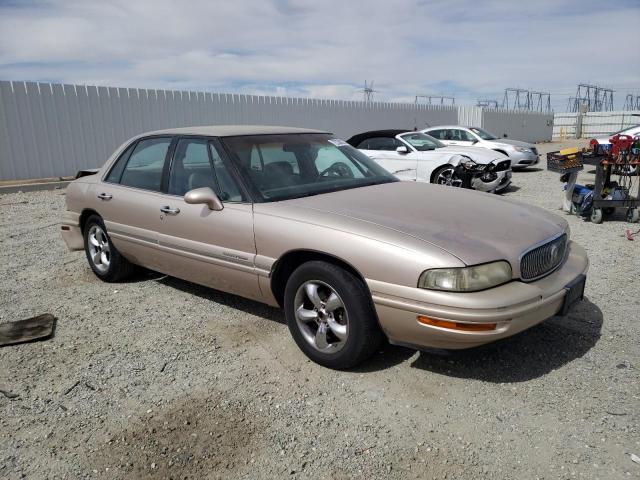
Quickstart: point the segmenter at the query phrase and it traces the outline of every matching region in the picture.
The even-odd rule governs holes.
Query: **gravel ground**
[[[632,460],[632,454],[640,456],[640,286],[640,235],[633,243],[624,238],[625,229],[639,230],[619,215],[599,226],[569,216],[573,238],[586,247],[592,263],[584,300],[565,318],[556,317],[515,337],[470,351],[428,353],[387,346],[360,370],[333,372],[309,362],[291,340],[281,311],[151,272],[123,284],[104,284],[93,276],[82,252],[68,252],[60,238],[58,223],[64,207],[64,190],[0,195],[0,323],[51,311],[59,319],[55,339],[0,348],[0,389],[19,395],[11,400],[0,393],[0,477],[5,478],[417,478],[549,478],[640,478],[640,465]],[[514,187],[505,195],[558,212],[562,197],[558,175],[539,168],[514,173]],[[542,152],[557,148],[559,144],[543,144]],[[585,171],[581,183],[594,177]]]

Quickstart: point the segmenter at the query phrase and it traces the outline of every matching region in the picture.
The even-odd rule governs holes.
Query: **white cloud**
[[[465,0],[438,1],[350,2],[331,0],[310,3],[291,0],[209,1],[57,0],[0,6],[0,79],[46,80],[107,85],[248,92],[338,98],[361,98],[357,88],[367,79],[376,81],[378,99],[412,100],[415,93],[455,94],[461,104],[473,102],[479,97],[501,98],[504,87],[515,86],[572,95],[578,82],[600,83],[618,88],[617,100],[622,102],[626,87],[640,88],[640,56],[636,48],[640,41],[640,8],[636,2],[615,2],[605,9],[599,1],[541,1],[525,4],[507,1],[472,2]]]

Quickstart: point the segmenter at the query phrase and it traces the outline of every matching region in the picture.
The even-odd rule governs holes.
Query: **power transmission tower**
[[[373,87],[374,82],[372,80],[370,84],[369,85],[365,79],[364,88],[359,91],[362,91],[364,95],[364,101],[367,102],[371,102],[373,98],[373,93],[377,92],[377,90],[374,90]]]
[[[627,94],[626,97],[624,107],[623,109],[626,111],[636,110],[640,110],[640,95],[636,95],[635,98],[633,94]]]
[[[497,109],[498,107],[498,101],[495,99],[478,99],[477,101],[477,105],[475,106],[482,107],[494,108]]]
[[[451,101],[451,105],[455,105],[455,97],[451,96],[429,95],[415,95],[415,104],[418,104],[418,99],[423,98],[427,99],[427,104],[431,105],[433,100],[439,100],[439,105],[445,105],[445,101]]]
[[[504,94],[502,105],[502,108],[509,109],[526,110],[530,110],[532,102],[531,93],[529,90],[518,88],[506,88]]]
[[[579,84],[577,88],[576,100],[580,100],[580,104],[586,107],[587,111],[599,112],[602,111],[613,111],[613,94],[614,90],[595,85],[585,84]],[[574,111],[578,111],[580,106],[576,104]]]
[[[531,103],[530,108],[535,111],[549,113],[551,110],[550,92],[544,92],[530,91]]]

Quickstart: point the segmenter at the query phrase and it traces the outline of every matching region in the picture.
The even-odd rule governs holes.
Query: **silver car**
[[[535,145],[520,141],[503,138],[499,138],[483,129],[475,127],[457,126],[437,126],[421,130],[425,133],[436,138],[446,145],[469,146],[483,147],[489,149],[505,154],[511,159],[511,169],[523,168],[539,163],[539,155]]]
[[[68,187],[61,231],[70,250],[85,250],[90,269],[103,281],[120,281],[133,273],[136,265],[282,308],[294,340],[310,359],[332,368],[350,368],[376,352],[382,340],[415,347],[468,348],[511,336],[568,309],[582,297],[588,262],[584,249],[571,240],[567,221],[547,211],[475,191],[414,182],[402,182],[353,147],[325,132],[284,127],[244,126],[219,126],[172,129],[139,135],[123,144],[99,171],[84,171]]]

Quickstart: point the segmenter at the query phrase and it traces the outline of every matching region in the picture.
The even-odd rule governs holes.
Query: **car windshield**
[[[445,145],[436,139],[430,136],[420,132],[413,132],[400,135],[400,138],[412,146],[419,151],[424,151],[433,150],[439,148],[445,147]]]
[[[259,201],[268,202],[302,197],[342,190],[398,181],[393,175],[385,170],[368,157],[345,142],[334,138],[328,134],[282,134],[278,135],[263,135],[227,137],[220,139],[234,162]]]
[[[497,138],[496,136],[482,129],[475,127],[469,128],[469,131],[470,130],[484,140],[496,140]]]

